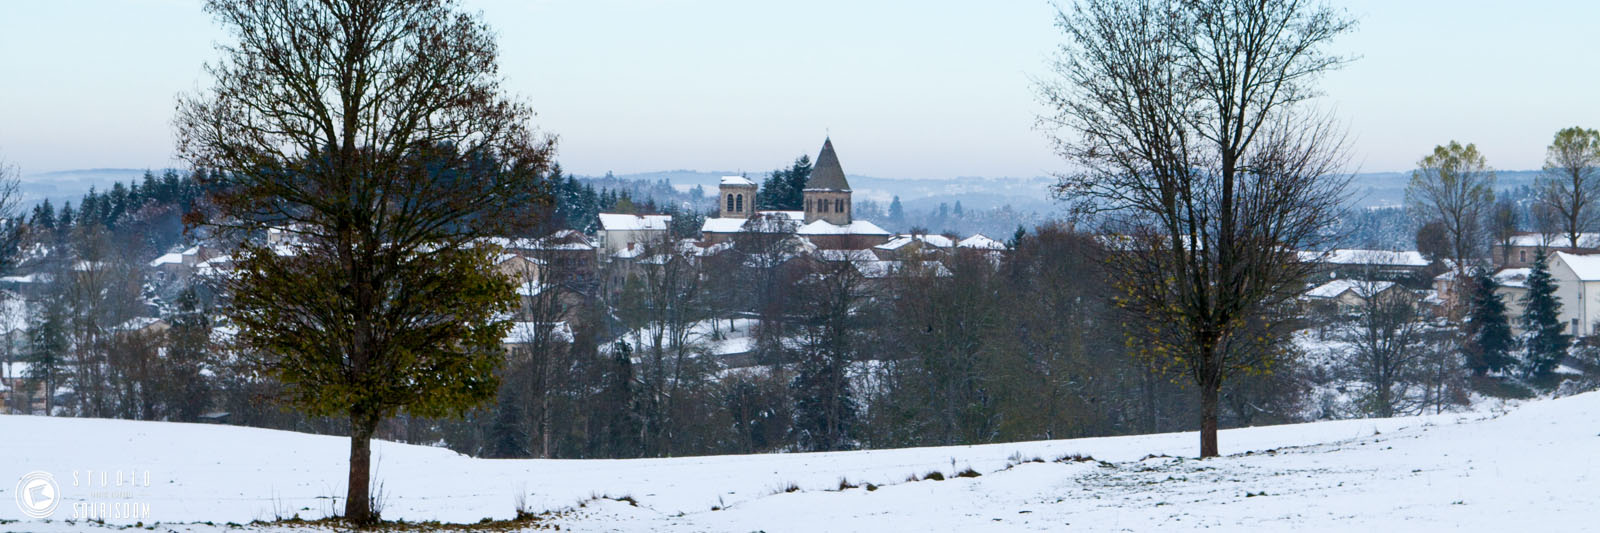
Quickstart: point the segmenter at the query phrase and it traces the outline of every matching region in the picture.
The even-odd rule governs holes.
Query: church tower
[[[758,188],[757,184],[750,180],[740,176],[723,176],[719,185],[719,218],[751,218],[756,210],[755,201]]]
[[[851,190],[830,140],[825,138],[821,151],[815,162],[803,192],[805,216],[804,221],[808,224],[817,220],[821,220],[837,225],[850,225],[852,221],[851,212]]]

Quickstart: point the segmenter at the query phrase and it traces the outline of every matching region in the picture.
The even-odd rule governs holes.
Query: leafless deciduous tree
[[[345,518],[360,524],[375,520],[370,498],[370,438],[381,420],[403,412],[420,416],[454,415],[493,396],[506,320],[515,298],[511,283],[492,269],[492,247],[476,245],[483,236],[517,234],[535,225],[538,208],[549,200],[545,178],[554,142],[533,132],[529,107],[502,95],[494,34],[477,16],[458,11],[455,0],[210,0],[205,6],[232,38],[219,48],[224,59],[206,68],[214,83],[201,94],[181,96],[175,117],[179,154],[194,167],[219,170],[213,213],[193,213],[190,222],[249,236],[273,225],[286,230],[297,244],[289,251],[248,243],[234,255],[238,269],[228,313],[245,345],[274,358],[270,367],[289,387],[290,399],[310,414],[349,416],[352,443]]]
[[[1600,200],[1600,131],[1578,127],[1559,130],[1548,149],[1542,175],[1535,183],[1538,201],[1558,215],[1563,236],[1568,238],[1566,246],[1578,247],[1580,234],[1593,229],[1600,220],[1600,210],[1594,203]]]
[[[1307,266],[1296,261],[1294,251],[1312,247],[1337,214],[1346,178],[1335,175],[1342,164],[1342,137],[1331,121],[1306,109],[1320,75],[1348,61],[1325,51],[1330,41],[1353,28],[1354,22],[1340,11],[1306,1],[1083,0],[1058,15],[1067,39],[1052,80],[1042,83],[1042,97],[1052,112],[1041,118],[1041,126],[1056,132],[1057,148],[1074,169],[1061,176],[1056,193],[1084,213],[1101,215],[1108,228],[1122,236],[1110,257],[1122,305],[1142,322],[1133,330],[1150,355],[1184,370],[1199,387],[1201,456],[1217,456],[1217,410],[1219,390],[1231,374],[1270,368],[1278,343],[1246,331],[1272,331],[1270,327],[1245,327],[1300,291]]]
[[[1365,386],[1362,404],[1368,414],[1379,417],[1389,417],[1399,413],[1413,413],[1420,409],[1420,376],[1426,353],[1424,347],[1429,326],[1410,293],[1387,282],[1356,281],[1356,291],[1362,302],[1343,327],[1341,337],[1352,346],[1347,366]]]

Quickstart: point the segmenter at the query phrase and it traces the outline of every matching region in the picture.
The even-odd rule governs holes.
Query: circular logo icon
[[[60,497],[60,489],[50,472],[34,471],[21,476],[15,494],[16,502],[22,513],[29,518],[40,519],[50,517],[57,508]]]

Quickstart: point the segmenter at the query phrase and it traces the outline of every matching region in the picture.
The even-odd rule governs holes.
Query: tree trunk
[[[1212,385],[1206,384],[1201,386],[1201,397],[1202,401],[1201,410],[1200,441],[1200,458],[1216,457],[1219,455],[1218,446],[1218,410],[1220,391],[1220,385]]]
[[[370,466],[371,438],[375,431],[376,422],[370,417],[351,415],[351,428],[350,466],[345,511],[345,518],[352,523],[360,525],[370,524],[378,520],[371,510],[370,489]]]

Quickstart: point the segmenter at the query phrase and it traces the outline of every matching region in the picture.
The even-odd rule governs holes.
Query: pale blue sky
[[[501,35],[502,65],[509,87],[536,107],[539,127],[560,135],[560,161],[571,171],[587,174],[675,169],[767,171],[802,153],[813,154],[830,131],[848,173],[884,177],[1035,176],[1061,168],[1032,121],[1039,110],[1029,78],[1046,74],[1046,59],[1060,39],[1046,0],[891,1],[611,0],[464,0],[470,9],[481,10]],[[1352,159],[1365,171],[1406,170],[1432,146],[1454,139],[1476,143],[1498,169],[1537,169],[1553,131],[1573,124],[1600,128],[1600,27],[1600,2],[1398,1],[1335,0],[1362,20],[1359,29],[1339,42],[1341,49],[1364,57],[1326,80],[1323,105],[1347,123],[1352,137]],[[176,93],[202,85],[201,64],[216,57],[210,44],[223,35],[194,0],[6,0],[0,3],[0,155],[31,173],[74,168],[175,166],[169,120]]]

